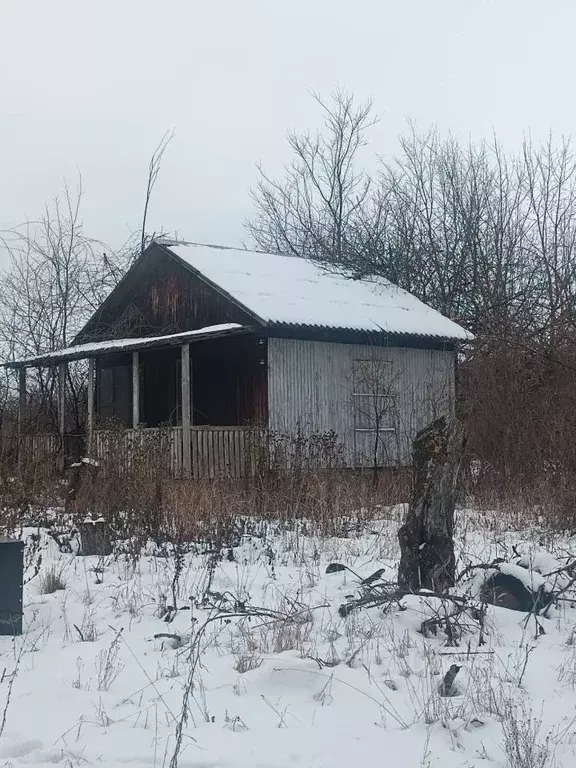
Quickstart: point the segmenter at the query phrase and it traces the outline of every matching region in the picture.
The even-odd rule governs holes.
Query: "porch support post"
[[[139,352],[135,350],[132,354],[132,426],[135,431],[138,428],[140,423],[140,387],[139,364]]]
[[[26,413],[27,398],[26,385],[26,368],[23,367],[18,370],[18,447],[18,461],[20,465],[22,463],[24,454],[23,447],[24,422]]]
[[[65,422],[65,400],[66,386],[67,366],[67,362],[60,362],[58,365],[58,423],[61,445],[60,467],[63,471],[65,464]]]
[[[87,454],[90,458],[93,450],[94,409],[95,381],[95,358],[89,358],[88,365],[88,380],[87,403]]]
[[[185,477],[190,477],[192,469],[191,462],[191,394],[190,367],[190,344],[183,344],[181,348],[181,400],[182,422],[183,468]]]

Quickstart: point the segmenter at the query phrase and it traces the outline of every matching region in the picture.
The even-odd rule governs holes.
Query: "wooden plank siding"
[[[222,323],[236,323],[249,326],[254,325],[254,317],[234,303],[225,295],[199,278],[183,265],[181,261],[159,246],[150,247],[93,316],[76,339],[75,344],[103,339],[128,338],[175,333]]]
[[[351,467],[371,466],[369,434],[355,429],[354,398],[354,366],[356,361],[377,360],[390,362],[390,378],[395,402],[393,432],[384,434],[382,443],[386,453],[384,464],[406,466],[411,463],[411,442],[416,433],[438,416],[454,412],[454,351],[447,351],[324,342],[278,338],[268,338],[268,374],[269,428],[279,433],[313,435],[334,430],[343,447],[345,464]]]

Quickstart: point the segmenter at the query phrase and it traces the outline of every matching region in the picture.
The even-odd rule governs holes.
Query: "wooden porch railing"
[[[184,477],[183,434],[182,426],[169,428],[107,429],[94,430],[91,449],[83,453],[122,475],[138,464],[146,471],[160,471],[171,477]],[[193,478],[240,478],[254,476],[265,451],[266,430],[248,427],[198,427],[190,427],[191,474]],[[23,466],[39,463],[58,467],[62,456],[63,441],[58,434],[38,433],[12,438],[14,455],[20,456]],[[68,454],[74,437],[67,435],[64,441],[64,451]]]
[[[62,442],[60,435],[52,433],[41,433],[39,434],[29,434],[11,438],[11,442],[15,444],[16,452],[20,451],[26,458],[35,457],[41,459],[46,459],[51,457],[55,457],[60,453]]]
[[[192,478],[215,478],[219,477],[240,478],[254,475],[265,432],[256,428],[222,426],[218,427],[190,427]],[[164,428],[145,428],[120,430],[95,430],[93,437],[93,457],[103,461],[123,461],[123,469],[128,469],[138,457],[150,461],[164,462],[168,473],[175,477],[183,476],[183,431],[181,427]]]
[[[182,427],[167,427],[169,428],[100,429],[93,432],[91,449],[84,453],[120,473],[128,471],[137,464],[150,467],[150,472],[159,470],[172,477],[184,476],[183,433]],[[266,430],[248,427],[223,426],[219,427],[190,427],[191,474],[193,478],[238,478],[254,476],[263,451]],[[62,452],[62,441],[59,435],[38,433],[20,436],[15,447],[27,466],[31,460],[58,465]],[[70,441],[67,436],[64,445],[68,445]]]
[[[261,470],[318,469],[332,469],[346,466],[340,444],[333,441],[333,436],[305,439],[272,432],[262,428],[231,426],[192,426],[190,430],[190,473],[185,472],[185,462],[182,427],[172,427],[127,429],[118,427],[94,430],[90,447],[84,436],[65,435],[63,441],[58,434],[29,434],[14,438],[11,453],[20,459],[19,464],[24,468],[37,464],[58,468],[64,455],[67,461],[85,456],[98,460],[106,472],[124,474],[134,469],[148,476],[208,478],[235,478],[253,477]]]

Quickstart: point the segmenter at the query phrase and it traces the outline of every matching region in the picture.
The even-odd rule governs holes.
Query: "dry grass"
[[[477,504],[484,503],[493,508],[498,505],[523,507],[545,517],[550,524],[559,527],[573,527],[576,523],[576,444],[573,437],[576,429],[576,348],[571,334],[556,339],[557,346],[553,351],[546,345],[539,346],[519,333],[515,335],[494,333],[479,340],[459,371],[458,406],[467,425],[469,458],[468,487]]]
[[[551,734],[542,735],[542,720],[533,714],[532,710],[524,703],[515,704],[509,701],[502,719],[502,727],[504,738],[504,747],[509,768],[546,768],[554,763],[554,746],[553,739]]]
[[[383,470],[375,483],[372,471],[361,472],[343,468],[341,450],[333,434],[291,438],[270,434],[265,443],[247,448],[251,458],[248,475],[241,479],[224,478],[180,480],[173,477],[166,435],[160,433],[144,445],[134,445],[127,455],[124,430],[118,429],[116,441],[112,430],[105,458],[97,468],[87,465],[68,474],[69,485],[61,483],[53,465],[25,463],[19,467],[0,463],[0,489],[7,508],[2,515],[5,529],[16,529],[19,524],[34,525],[43,523],[50,508],[65,508],[69,513],[104,518],[116,540],[133,539],[137,549],[148,538],[168,541],[229,539],[234,520],[255,516],[281,525],[292,520],[306,520],[307,532],[323,532],[327,535],[338,535],[379,515],[383,505],[408,500],[410,474],[405,470]]]
[[[66,583],[63,577],[62,570],[54,566],[41,575],[39,583],[39,590],[40,594],[52,594],[60,590],[64,590],[66,587]]]
[[[96,473],[87,472],[78,485],[70,511],[104,517],[116,539],[131,539],[137,548],[147,539],[175,542],[190,541],[231,542],[244,532],[237,527],[247,524],[249,517],[280,526],[295,520],[305,521],[306,533],[321,532],[327,536],[342,535],[381,515],[382,505],[408,499],[410,479],[405,471],[383,472],[378,483],[374,483],[372,474],[346,470],[340,467],[337,450],[327,438],[324,444],[317,437],[312,449],[308,443],[305,451],[300,443],[292,451],[289,470],[282,470],[277,447],[266,462],[257,460],[250,475],[241,479],[220,478],[185,480],[174,479],[166,462],[162,443],[152,444],[141,454],[136,452],[129,467],[122,464],[122,455],[110,454]],[[318,458],[319,444],[325,452]],[[294,454],[301,458],[294,462]]]

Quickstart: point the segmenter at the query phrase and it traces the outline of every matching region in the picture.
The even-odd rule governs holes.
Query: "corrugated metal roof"
[[[410,335],[451,340],[464,340],[473,338],[466,330],[404,290],[383,279],[367,280],[355,280],[327,271],[312,261],[297,257],[191,243],[159,243],[266,324],[276,324]]]

